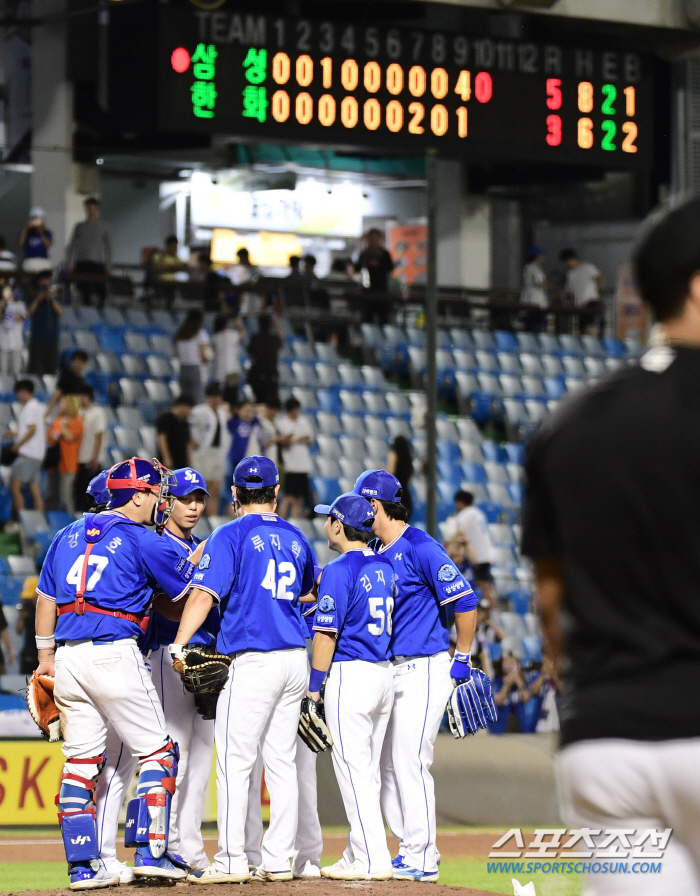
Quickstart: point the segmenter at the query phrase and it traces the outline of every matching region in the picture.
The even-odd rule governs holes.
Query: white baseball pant
[[[327,722],[333,739],[332,760],[350,826],[345,858],[349,863],[359,861],[367,874],[391,871],[391,855],[388,849],[380,801],[380,764],[382,749],[392,707],[394,670],[389,662],[374,663],[355,660],[334,663],[327,681],[324,698]]]
[[[180,855],[195,869],[202,869],[210,864],[205,852],[201,830],[205,795],[213,762],[214,720],[205,721],[196,711],[193,695],[185,691],[181,679],[172,666],[172,659],[166,647],[160,647],[151,654],[150,661],[154,685],[162,705],[167,728],[172,739],[178,744],[179,752],[177,786],[171,802],[168,851]]]
[[[305,649],[300,648],[267,652],[249,651],[234,656],[227,682],[219,697],[215,727],[215,740],[217,752],[217,813],[219,836],[219,850],[215,859],[215,866],[226,873],[242,873],[248,870],[245,829],[252,773],[260,748],[266,771],[266,778],[271,804],[270,825],[262,841],[261,856],[264,869],[271,872],[288,870],[294,853],[298,808],[295,756],[301,701],[307,689],[307,661]]]
[[[591,873],[585,876],[585,896],[700,896],[700,840],[697,835],[700,824],[700,737],[695,739],[648,742],[619,739],[584,740],[567,746],[556,756],[556,767],[560,815],[570,829],[590,828],[596,830],[625,829],[638,832],[628,836],[631,845],[644,831],[674,829],[661,857],[649,855],[654,851],[648,840],[641,847],[648,857],[606,858],[601,847],[592,858],[578,861],[591,862],[626,862],[630,870],[635,862],[661,863],[661,873]]]
[[[137,760],[124,745],[113,726],[109,723],[106,741],[106,749],[107,761],[99,777],[95,793],[97,830],[99,854],[109,871],[113,869],[117,861],[116,845],[118,836],[119,815],[124,798],[137,766]]]
[[[400,843],[400,853],[409,867],[429,873],[437,872],[436,819],[434,782],[430,772],[434,756],[434,745],[453,685],[450,675],[451,656],[446,651],[427,657],[419,657],[394,664],[394,692],[393,705],[381,759],[381,802],[385,818],[392,833]]]
[[[318,816],[316,754],[309,749],[301,739],[297,737],[295,762],[297,775],[298,793],[298,820],[295,844],[295,853],[292,870],[295,875],[299,875],[308,861],[320,868],[323,845],[322,830]],[[249,864],[257,866],[262,863],[261,846],[263,826],[260,808],[263,762],[259,752],[251,779],[245,837],[245,849]]]

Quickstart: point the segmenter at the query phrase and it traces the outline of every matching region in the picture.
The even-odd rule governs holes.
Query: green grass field
[[[65,862],[35,862],[31,863],[5,863],[0,872],[0,892],[15,892],[66,887],[67,879]],[[509,875],[488,874],[484,859],[443,860],[440,870],[440,884],[487,890],[512,896],[513,890]],[[520,884],[526,884],[531,878],[534,882],[538,896],[579,896],[580,890],[578,879],[572,876],[539,874],[534,876],[520,879]],[[324,864],[336,861],[336,857],[324,857]]]

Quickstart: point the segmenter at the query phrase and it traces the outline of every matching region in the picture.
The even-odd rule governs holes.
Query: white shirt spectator
[[[208,449],[212,447],[215,439],[217,427],[217,417],[219,426],[219,447],[225,455],[228,451],[230,440],[230,435],[227,424],[228,418],[225,408],[221,406],[216,410],[205,402],[194,407],[189,418],[192,439],[198,446],[197,450]]]
[[[548,305],[548,298],[546,288],[547,277],[540,263],[536,261],[532,261],[525,265],[523,271],[523,281],[521,295],[520,299],[522,303],[537,306],[545,309]]]
[[[211,346],[211,340],[206,330],[201,329],[195,336],[188,340],[176,340],[175,345],[178,359],[182,365],[202,365],[202,357],[200,349],[201,345]]]
[[[248,456],[265,456],[269,458],[274,462],[276,466],[279,466],[279,452],[277,443],[270,444],[265,448],[263,443],[274,438],[279,434],[274,422],[269,420],[262,415],[253,430],[248,446]]]
[[[304,443],[296,443],[283,451],[283,460],[286,472],[311,474],[312,468],[310,446]],[[313,441],[314,435],[313,427],[308,417],[301,415],[295,420],[286,415],[282,415],[278,422],[278,430],[280,435],[286,436],[290,435],[294,438],[309,436]]]
[[[17,441],[22,439],[31,425],[36,427],[32,436],[19,448],[19,455],[42,461],[46,453],[46,430],[44,418],[45,408],[36,398],[32,398],[22,406],[19,413],[18,424],[18,434]]]
[[[25,302],[13,298],[8,301],[2,321],[0,323],[0,351],[20,351],[23,347],[23,339],[22,335],[23,327],[23,321],[27,313]],[[21,319],[17,320],[15,315],[21,315]]]
[[[575,268],[568,270],[566,285],[567,290],[573,294],[575,307],[581,307],[592,301],[597,301],[599,297],[599,292],[597,279],[602,275],[596,266],[589,262],[582,261]]]
[[[214,352],[214,379],[223,387],[226,383],[227,375],[241,375],[242,371],[240,358],[241,346],[241,337],[237,329],[227,328],[214,334],[211,339]]]
[[[87,464],[92,462],[95,445],[95,440],[100,433],[103,435],[101,449],[96,459],[97,463],[102,467],[105,462],[105,440],[104,436],[107,427],[105,409],[95,405],[83,409],[83,430],[78,459],[79,464]]]
[[[465,534],[474,552],[477,564],[493,563],[494,555],[493,548],[488,530],[488,524],[485,516],[478,508],[472,505],[459,511],[456,516],[457,530]]]

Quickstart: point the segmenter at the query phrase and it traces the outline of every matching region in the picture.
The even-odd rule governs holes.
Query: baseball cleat
[[[393,880],[410,880],[418,882],[427,882],[432,883],[437,882],[439,875],[439,871],[431,872],[427,872],[405,866],[402,868],[393,870]]]
[[[252,880],[250,871],[244,871],[228,873],[218,869],[213,863],[210,866],[205,869],[192,872],[187,875],[187,882],[195,884],[241,883]]]
[[[291,868],[285,870],[273,871],[265,870],[261,864],[252,873],[252,879],[267,882],[284,881],[288,881],[293,879]]]
[[[156,878],[176,881],[187,879],[188,867],[178,867],[166,853],[158,859],[153,858],[147,848],[137,848],[133,873],[137,879]]]
[[[114,886],[118,886],[120,881],[120,877],[118,873],[108,871],[100,860],[97,870],[94,869],[91,862],[78,863],[74,863],[69,866],[70,883],[69,886],[71,890],[81,890],[102,888]]]
[[[321,877],[321,872],[319,866],[308,860],[297,874],[297,871],[293,875],[295,879],[317,879]]]
[[[383,871],[368,872],[360,862],[356,861],[350,864],[347,864],[341,861],[333,865],[321,868],[321,876],[327,879],[349,881],[380,880],[392,880],[394,869],[390,868]]]
[[[404,856],[398,855],[392,859],[392,867],[397,870],[399,869],[408,867],[404,861]]]
[[[119,875],[120,884],[125,885],[133,883],[136,879],[133,872],[133,868],[128,866],[126,862],[120,862],[115,859],[104,864],[108,872]]]

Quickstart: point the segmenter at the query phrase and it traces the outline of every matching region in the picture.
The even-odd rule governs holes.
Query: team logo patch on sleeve
[[[198,566],[198,570],[205,570],[209,568],[211,558],[209,553],[205,553],[202,558]]]
[[[336,609],[334,598],[330,595],[325,595],[318,601],[318,608],[320,612],[324,613],[328,613]]]
[[[451,564],[444,564],[438,569],[437,576],[438,582],[452,582],[459,574],[459,573],[455,566]]]

